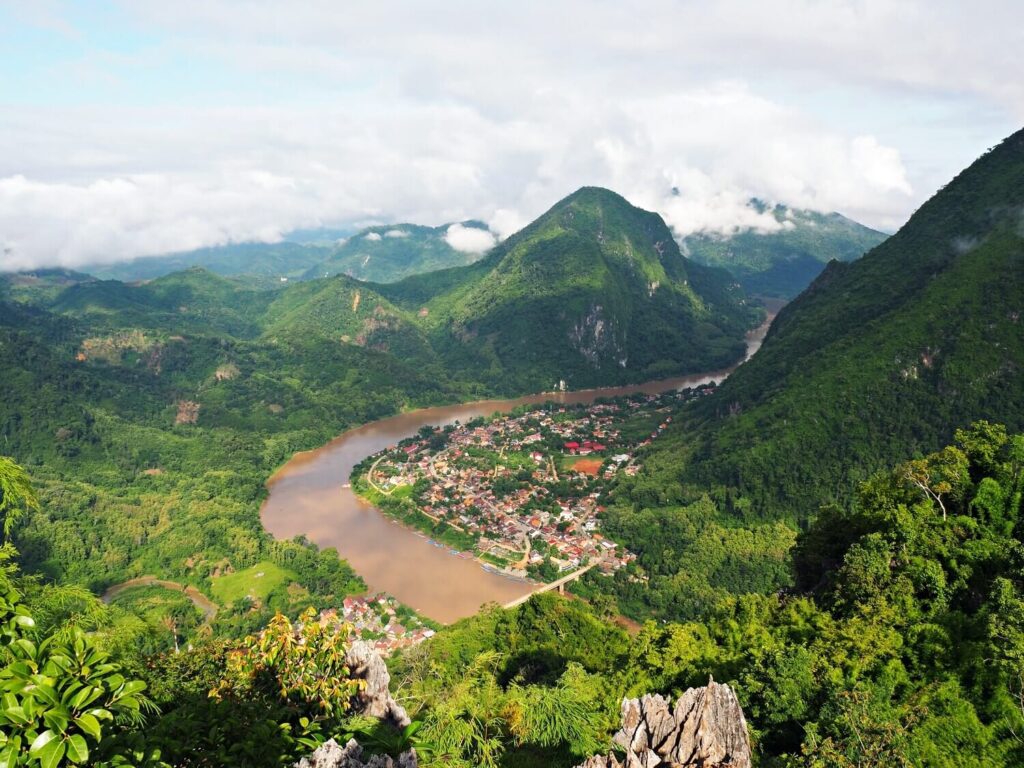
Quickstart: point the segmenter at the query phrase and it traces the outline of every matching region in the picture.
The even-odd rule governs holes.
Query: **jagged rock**
[[[355,641],[351,645],[346,657],[346,664],[349,668],[351,677],[365,681],[362,690],[357,694],[353,703],[353,711],[362,714],[382,719],[399,728],[407,726],[411,721],[405,709],[394,700],[389,691],[390,676],[386,664],[373,647],[362,641]]]
[[[315,752],[296,763],[293,768],[418,768],[418,761],[414,751],[410,750],[399,755],[397,760],[385,755],[374,755],[363,759],[363,749],[353,738],[342,748],[334,739],[330,739],[319,747]]]
[[[352,706],[353,713],[379,718],[397,728],[403,728],[411,722],[405,709],[394,700],[389,691],[390,676],[386,664],[374,648],[365,642],[359,640],[352,642],[346,656],[346,664],[349,668],[351,678],[362,681],[361,691],[353,697]],[[342,748],[334,739],[330,739],[310,755],[297,762],[292,768],[419,768],[415,750],[408,750],[394,759],[388,756],[375,755],[363,760],[363,749],[353,738]]]
[[[751,752],[745,718],[733,691],[728,685],[718,684],[710,678],[707,687],[688,689],[671,709],[669,700],[659,695],[647,695],[637,699],[624,699],[621,707],[622,727],[614,738],[615,743],[626,749],[626,755],[624,767],[613,755],[592,757],[579,768],[655,768],[659,766],[706,768],[751,768]]]

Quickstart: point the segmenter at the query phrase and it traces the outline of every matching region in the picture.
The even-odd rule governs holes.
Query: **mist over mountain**
[[[748,303],[727,272],[704,267],[684,258],[661,216],[636,208],[612,191],[585,187],[559,202],[534,222],[493,249],[484,259],[469,267],[428,274],[380,288],[381,292],[419,318],[438,352],[457,368],[474,370],[482,379],[524,390],[552,388],[563,380],[572,388],[641,380],[724,366],[742,356],[744,332],[755,324],[761,310]]]
[[[686,255],[699,263],[726,268],[737,278],[747,293],[791,299],[805,289],[831,260],[853,261],[886,239],[887,235],[864,226],[837,213],[825,213],[791,208],[782,204],[771,206],[755,198],[747,205],[759,215],[769,214],[778,225],[775,230],[764,231],[752,228],[743,229],[731,235],[691,234],[681,239],[681,248]]]
[[[729,485],[751,496],[756,509],[794,516],[810,514],[823,497],[848,499],[858,481],[876,468],[918,451],[932,450],[951,439],[955,428],[986,417],[1019,430],[1024,424],[1024,394],[1019,377],[1024,366],[1024,235],[1020,212],[1024,203],[1024,132],[1017,132],[972,164],[931,199],[897,233],[856,262],[832,262],[811,286],[778,315],[761,350],[694,414],[698,437],[689,434],[685,478],[691,482]]]

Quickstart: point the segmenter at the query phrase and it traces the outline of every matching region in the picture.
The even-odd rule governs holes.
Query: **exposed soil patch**
[[[594,459],[584,458],[576,461],[571,467],[572,471],[588,474],[593,476],[597,476],[603,463],[603,459]]]

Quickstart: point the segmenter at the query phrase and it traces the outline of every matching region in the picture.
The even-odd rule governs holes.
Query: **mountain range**
[[[433,227],[405,223],[370,226],[353,233],[342,230],[296,230],[277,243],[243,242],[109,264],[87,265],[80,270],[99,279],[132,282],[149,280],[198,265],[222,276],[239,278],[251,287],[278,288],[290,281],[313,279],[343,274],[368,282],[386,283],[455,266],[466,266],[482,258],[496,239],[485,223],[473,220]],[[682,253],[697,264],[728,269],[748,294],[790,299],[804,289],[830,260],[852,261],[885,239],[886,235],[863,226],[837,213],[825,214],[752,200],[747,205],[759,214],[770,214],[780,227],[774,231],[747,229],[728,235],[694,233],[678,240]],[[468,251],[452,246],[452,228],[462,232],[479,233]]]
[[[693,412],[677,442],[669,450],[688,455],[681,475],[695,487],[719,485],[740,489],[760,515],[807,516],[825,499],[849,500],[858,482],[880,467],[917,452],[933,450],[952,439],[954,430],[976,419],[991,419],[1018,430],[1024,426],[1024,224],[1024,132],[1018,132],[984,155],[925,203],[896,234],[853,263],[831,262],[811,286],[778,315],[760,352],[723,385],[718,393]]]
[[[500,392],[551,390],[563,382],[572,387],[614,384],[724,367],[743,356],[745,331],[755,324],[763,311],[748,302],[726,271],[697,265],[684,258],[661,217],[636,208],[607,189],[586,188],[571,195],[475,263],[414,276],[389,284],[360,282],[346,275],[302,281],[273,290],[260,290],[234,278],[218,277],[199,267],[138,284],[73,278],[66,273],[10,278],[8,290],[41,298],[38,306],[113,331],[139,327],[167,333],[222,333],[243,339],[323,338],[388,354],[423,365],[443,365],[453,378],[476,382]],[[379,236],[369,241],[385,260],[394,244],[418,237],[422,256],[443,241],[443,229],[410,228],[408,237]],[[347,259],[366,260],[363,243],[339,249],[334,268]]]
[[[682,252],[699,263],[726,268],[735,276],[748,294],[761,295],[790,299],[802,292],[832,260],[847,262],[855,260],[885,240],[888,235],[864,226],[836,212],[828,213],[791,208],[781,204],[771,205],[753,198],[747,206],[758,214],[771,216],[779,227],[771,232],[748,228],[729,235],[698,233],[686,236],[681,241]]]
[[[159,256],[149,256],[116,263],[86,265],[80,270],[99,279],[129,282],[149,280],[193,267],[201,267],[221,276],[241,278],[252,287],[275,288],[292,281],[344,274],[363,280],[391,282],[413,274],[472,263],[480,257],[480,250],[467,251],[455,249],[445,237],[452,226],[489,233],[487,226],[479,222],[468,221],[434,227],[405,224],[368,227],[342,237],[337,230],[302,230],[286,235],[283,241],[275,243],[243,242]]]

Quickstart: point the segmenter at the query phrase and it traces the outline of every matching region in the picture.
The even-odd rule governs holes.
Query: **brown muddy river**
[[[424,425],[442,425],[508,411],[520,405],[553,401],[571,404],[592,402],[596,398],[641,392],[653,394],[723,380],[734,368],[622,387],[531,395],[508,400],[491,400],[412,411],[351,429],[319,449],[297,454],[268,480],[268,497],[261,510],[262,523],[275,538],[286,539],[303,534],[321,547],[334,547],[365,580],[372,592],[385,591],[428,617],[446,623],[474,614],[486,602],[506,603],[531,591],[533,585],[484,570],[476,560],[460,557],[429,542],[421,535],[392,521],[346,487],[353,467],[365,458],[414,434]],[[760,347],[774,313],[765,324],[748,334],[747,358]]]

